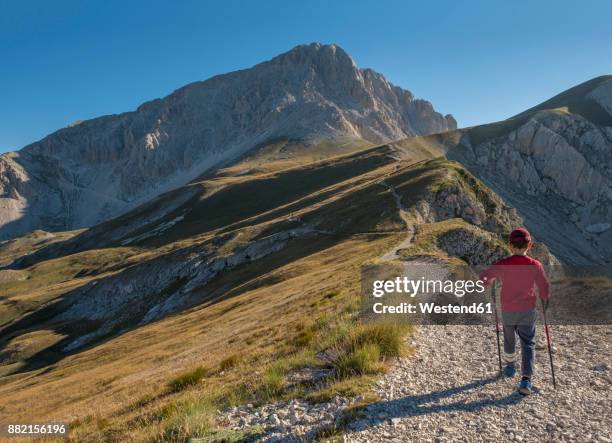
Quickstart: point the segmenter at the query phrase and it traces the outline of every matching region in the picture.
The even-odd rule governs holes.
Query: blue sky
[[[165,95],[187,83],[256,64],[296,45],[316,41],[338,44],[351,54],[360,67],[370,67],[384,74],[390,81],[432,102],[438,111],[455,115],[461,127],[507,118],[567,88],[598,75],[612,74],[612,2],[606,1],[369,1],[209,1],[61,1],[0,1],[0,152],[18,149],[76,120],[132,110],[144,101]]]

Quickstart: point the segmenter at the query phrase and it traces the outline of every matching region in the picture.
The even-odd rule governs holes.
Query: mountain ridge
[[[460,141],[447,148],[446,156],[460,162],[519,211],[532,231],[549,246],[556,255],[570,262],[581,263],[608,263],[612,261],[612,131],[612,75],[595,77],[567,90],[507,120],[460,130]]]
[[[597,92],[603,89],[612,87],[612,75],[602,75],[593,78],[568,89],[539,104],[520,113],[510,119],[520,118],[534,113],[538,111],[556,109],[565,107],[570,112],[581,115],[588,119],[592,119],[594,123],[606,126],[612,126],[612,105],[611,94],[602,94]]]
[[[409,136],[438,132],[457,127],[454,118],[436,113],[429,102],[414,99],[412,94],[392,85],[381,75],[371,70],[359,70],[350,56],[338,46],[314,43],[297,47],[270,60],[248,68],[186,85],[163,98],[145,102],[134,111],[104,116],[70,125],[16,152],[0,155],[0,240],[38,229],[57,231],[90,226],[118,215],[164,192],[181,186],[214,167],[238,157],[253,147],[280,137],[304,140],[309,144],[328,139],[361,139],[376,143]]]

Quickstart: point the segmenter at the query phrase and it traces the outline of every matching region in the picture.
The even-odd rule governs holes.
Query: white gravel
[[[479,326],[423,326],[411,338],[417,352],[411,357],[397,361],[392,370],[379,381],[377,388],[382,400],[368,407],[366,417],[350,425],[352,429],[344,439],[350,442],[383,441],[417,441],[422,442],[473,441],[562,441],[575,442],[590,441],[609,442],[612,429],[612,402],[610,394],[610,346],[612,330],[609,326],[591,327],[552,326],[556,351],[554,356],[558,390],[552,387],[547,351],[545,347],[536,351],[536,373],[533,380],[536,392],[527,398],[515,392],[519,377],[499,379],[494,328]],[[542,328],[538,328],[538,335],[543,336]]]
[[[558,389],[553,390],[547,352],[544,345],[542,328],[538,329],[540,348],[536,353],[535,393],[525,398],[515,392],[519,378],[499,378],[494,328],[479,326],[422,326],[408,339],[415,353],[396,361],[389,372],[381,377],[375,389],[382,400],[368,406],[363,417],[351,423],[344,437],[345,442],[434,442],[523,441],[612,442],[611,360],[610,355],[612,328],[608,326],[588,327],[553,326],[553,335],[556,351],[554,355]],[[268,405],[259,408],[243,407],[224,411],[220,420],[235,430],[259,425],[267,432],[262,441],[309,441],[318,428],[337,422],[343,411],[354,399],[337,398],[334,402],[314,405],[298,400]]]
[[[421,326],[408,340],[415,352],[411,355],[396,361],[389,372],[381,377],[375,389],[382,400],[367,407],[364,417],[351,423],[344,437],[345,442],[407,441],[426,442],[525,441],[612,442],[612,401],[610,390],[612,377],[610,355],[612,326],[553,326],[552,332],[556,350],[554,354],[558,390],[553,390],[547,351],[544,345],[542,327],[538,331],[540,348],[536,353],[536,373],[534,377],[534,395],[523,397],[515,391],[519,378],[498,378],[497,354],[494,328],[481,326]],[[334,402],[316,405],[297,400],[254,408],[248,407],[234,408],[222,414],[221,421],[235,430],[260,425],[267,433],[262,441],[309,441],[316,430],[336,422],[353,399],[337,398]]]
[[[225,411],[219,421],[234,430],[241,430],[258,426],[266,431],[266,435],[259,441],[272,442],[297,441],[308,441],[312,440],[315,432],[320,429],[332,427],[349,404],[349,400],[344,398],[337,398],[332,402],[312,405],[302,400],[294,400],[267,405],[255,409],[250,405],[243,407],[235,407]]]

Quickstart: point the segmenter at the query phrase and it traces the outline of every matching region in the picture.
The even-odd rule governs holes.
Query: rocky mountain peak
[[[349,69],[358,70],[357,65],[349,54],[340,47],[335,44],[323,44],[315,42],[315,43],[299,45],[288,51],[275,57],[266,63],[296,66],[304,65],[316,68],[321,68],[326,66],[333,65]]]
[[[34,229],[63,230],[89,226],[118,215],[166,191],[181,186],[220,164],[230,162],[255,147],[280,138],[305,141],[358,139],[378,143],[412,136],[442,132],[457,127],[454,118],[437,113],[429,102],[415,99],[411,93],[389,83],[382,75],[370,70],[359,70],[352,58],[339,46],[313,43],[298,46],[287,52],[251,68],[217,76],[184,86],[166,97],[146,102],[135,111],[88,120],[64,128],[14,154],[0,156],[0,239],[12,237]]]

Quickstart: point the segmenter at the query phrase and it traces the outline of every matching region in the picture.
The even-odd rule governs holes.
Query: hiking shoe
[[[532,384],[530,380],[526,378],[522,379],[519,385],[518,392],[522,395],[527,396],[525,395],[530,395],[532,392]]]
[[[514,377],[516,374],[516,370],[514,366],[513,366],[508,365],[504,368],[503,373],[506,377]]]

